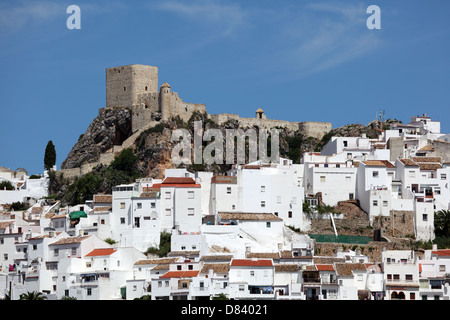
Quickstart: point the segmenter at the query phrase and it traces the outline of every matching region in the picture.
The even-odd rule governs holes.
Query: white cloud
[[[152,9],[175,13],[186,19],[207,22],[209,26],[213,26],[215,30],[220,29],[218,36],[226,36],[231,34],[245,23],[246,14],[239,4],[227,2],[222,3],[222,2],[215,0],[198,0],[189,2],[174,0],[170,0],[157,3],[156,5],[152,5]]]
[[[4,3],[0,4],[0,28],[2,31],[3,35],[8,35],[13,34],[26,28],[31,28],[55,18],[59,15],[64,16],[66,7],[62,4],[48,1],[35,1],[31,2],[19,1],[15,1],[13,6]]]

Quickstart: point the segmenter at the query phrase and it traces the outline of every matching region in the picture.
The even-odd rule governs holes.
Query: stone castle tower
[[[202,112],[206,112],[205,104],[196,104],[183,102],[176,92],[171,92],[171,86],[166,82],[158,89],[158,68],[153,66],[134,64],[132,65],[121,66],[106,69],[106,107],[124,107],[131,108],[132,112],[132,131],[135,132],[143,128],[150,123],[160,121],[166,121],[175,116],[178,116],[185,121],[189,120],[193,112],[197,111]]]

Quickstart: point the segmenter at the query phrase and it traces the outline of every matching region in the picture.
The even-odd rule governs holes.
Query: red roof
[[[443,256],[450,256],[450,249],[439,249],[441,250],[436,250],[432,251],[433,256],[434,255]]]
[[[91,252],[86,255],[86,257],[91,256],[108,256],[116,252],[116,250],[112,248],[105,248],[103,249],[95,249],[91,251]]]
[[[200,184],[196,184],[193,178],[185,177],[167,177],[162,183],[162,184],[157,185],[153,185],[153,187],[170,187],[189,188],[200,188],[201,186]]]
[[[317,264],[315,265],[318,271],[335,271],[334,267],[332,266],[334,265],[328,264]]]
[[[231,266],[249,266],[260,267],[273,266],[273,263],[271,259],[233,259],[231,263]]]
[[[199,273],[200,271],[196,270],[198,271],[170,271],[159,277],[162,278],[181,278],[192,277],[196,277]]]

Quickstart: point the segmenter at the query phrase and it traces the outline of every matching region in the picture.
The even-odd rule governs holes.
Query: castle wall
[[[137,103],[138,94],[143,93],[158,93],[158,68],[153,66],[139,65],[129,65],[120,67],[106,68],[106,107],[130,107]]]
[[[225,113],[221,114],[211,115],[210,118],[215,122],[221,125],[230,120],[238,120],[241,127],[250,127],[257,126],[261,128],[269,130],[277,127],[286,128],[289,130],[294,131],[301,130],[308,137],[312,137],[320,139],[327,133],[332,129],[331,123],[323,122],[293,122],[282,120],[277,120],[264,118],[242,118],[235,114],[228,114]]]
[[[328,122],[300,122],[299,125],[299,129],[304,132],[307,137],[311,137],[315,138],[320,139],[332,129],[332,124]]]

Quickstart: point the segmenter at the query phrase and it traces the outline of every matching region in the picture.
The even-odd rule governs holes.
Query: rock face
[[[75,144],[65,160],[62,164],[62,169],[68,169],[78,167],[85,163],[92,162],[98,160],[101,154],[112,148],[115,145],[119,145],[131,135],[131,111],[126,108],[104,108],[99,110],[99,114],[91,123],[85,133],[81,135],[77,143]]]

